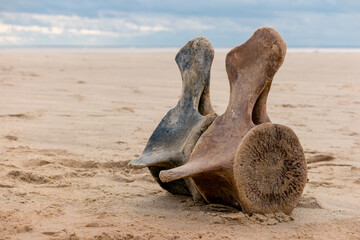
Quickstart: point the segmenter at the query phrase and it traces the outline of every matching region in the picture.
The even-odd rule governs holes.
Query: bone
[[[307,169],[304,152],[296,135],[291,129],[282,125],[269,123],[265,123],[252,128],[245,136],[237,150],[233,167],[233,174],[241,205],[244,212],[253,213],[272,213],[280,211],[290,214],[299,201],[305,185],[307,181]]]
[[[171,109],[160,122],[150,138],[142,154],[139,158],[133,160],[128,164],[134,168],[139,168],[148,167],[155,180],[159,183],[161,187],[174,194],[192,195],[194,200],[198,201],[202,198],[194,187],[191,179],[181,179],[171,182],[164,183],[160,181],[159,176],[160,171],[180,166],[186,163],[198,139],[213,121],[217,116],[214,112],[211,106],[209,93],[210,75],[210,70],[214,55],[214,51],[212,45],[206,38],[198,37],[188,42],[178,53],[175,59],[181,73],[182,81],[182,89],[181,96],[175,108]]]
[[[258,124],[264,123],[271,122],[270,118],[267,113],[266,104],[268,95],[271,87],[272,79],[271,80],[266,82],[266,85],[260,95],[255,104],[252,114],[252,120],[255,125],[260,125]]]
[[[265,122],[271,122],[266,112],[266,100],[274,75],[283,63],[286,51],[286,45],[280,34],[274,29],[265,27],[257,30],[249,40],[242,45],[234,48],[226,56],[226,67],[230,84],[230,97],[228,106],[224,114],[218,117],[200,138],[193,151],[188,162],[182,166],[168,170],[161,171],[160,179],[165,182],[173,181],[181,178],[192,177],[198,190],[208,203],[220,203],[236,207],[248,213],[257,212],[263,213],[281,211],[289,214],[295,206],[293,203],[299,200],[306,181],[306,164],[303,151],[294,132],[283,126]],[[272,185],[262,187],[260,192],[256,185],[263,183],[260,177],[259,182],[250,181],[248,177],[243,179],[236,174],[243,174],[242,161],[249,164],[252,160],[252,164],[258,164],[255,159],[260,159],[268,164],[280,164],[279,169],[286,169],[288,163],[277,152],[286,151],[289,161],[297,167],[287,174],[293,174],[289,181],[281,185],[282,182]],[[281,201],[274,200],[267,208],[264,196],[268,194],[274,194],[280,187],[283,192],[289,189],[282,185],[296,186],[296,191],[291,188],[292,196]],[[272,167],[262,169],[260,163],[258,168],[254,167],[253,169],[261,169],[262,174],[254,174],[258,177],[265,176],[276,179],[277,174],[284,172],[271,172]],[[257,133],[258,142],[264,145],[264,150],[254,155],[258,147],[251,145],[253,139],[245,136],[253,132]],[[250,190],[257,191],[258,195],[253,194],[247,199],[246,195]],[[282,138],[275,138],[271,135],[280,132],[278,136],[291,136]],[[293,146],[296,152],[287,151],[289,146]],[[253,151],[241,146],[252,146]],[[255,205],[248,204],[249,199],[253,200]],[[287,200],[294,201],[287,204]],[[240,184],[246,186],[241,188]],[[238,150],[244,148],[248,150]],[[270,191],[266,192],[267,187]],[[276,151],[272,150],[277,147]]]

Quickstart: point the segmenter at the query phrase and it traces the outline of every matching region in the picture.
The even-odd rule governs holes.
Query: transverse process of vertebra
[[[274,75],[283,63],[286,52],[286,43],[277,31],[267,26],[257,30],[250,39],[243,44],[232,49],[226,56],[226,69],[230,84],[230,97],[229,104],[224,114],[217,116],[211,106],[209,93],[210,71],[214,53],[211,43],[206,39],[201,37],[191,40],[180,50],[175,59],[182,75],[182,92],[178,104],[166,114],[150,138],[142,155],[128,164],[135,168],[148,167],[155,180],[166,190],[174,194],[192,195],[194,201],[204,200],[209,203],[215,203],[233,206],[247,213],[272,213],[281,211],[289,215],[297,204],[307,181],[307,168],[304,153],[296,134],[288,127],[272,123],[266,111],[266,102]]]

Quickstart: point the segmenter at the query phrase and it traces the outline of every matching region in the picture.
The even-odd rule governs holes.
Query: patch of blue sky
[[[212,42],[215,47],[229,47],[241,44],[258,28],[262,26],[271,26],[278,30],[283,36],[289,47],[328,47],[341,48],[360,47],[360,1],[340,0],[320,0],[307,1],[295,0],[291,1],[279,0],[267,1],[263,0],[257,1],[244,0],[236,1],[228,0],[224,1],[206,0],[195,1],[151,0],[107,0],[101,1],[79,0],[75,1],[65,0],[59,1],[37,0],[30,1],[26,0],[0,0],[0,46],[69,46],[163,47],[176,47],[181,46],[189,40],[198,36],[205,36]]]

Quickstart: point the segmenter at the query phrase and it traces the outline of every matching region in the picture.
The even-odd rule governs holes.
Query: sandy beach
[[[299,137],[308,161],[308,183],[299,204],[290,216],[278,214],[247,216],[229,207],[211,204],[194,204],[190,197],[172,195],[161,189],[151,176],[147,169],[132,170],[126,164],[141,154],[152,132],[164,115],[177,103],[181,88],[181,76],[174,60],[176,52],[144,53],[74,53],[49,52],[0,52],[0,239],[360,239],[360,53],[288,53],[283,65],[275,76],[268,100],[268,112],[273,122],[291,127]],[[217,113],[222,115],[228,103],[229,85],[225,69],[225,52],[216,52],[211,74],[211,101]]]

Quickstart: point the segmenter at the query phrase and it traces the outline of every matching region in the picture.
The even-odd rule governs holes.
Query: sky
[[[256,29],[266,25],[274,28],[283,36],[289,47],[314,48],[360,48],[360,0],[274,0],[270,1],[262,0],[175,0],[36,0],[0,0],[0,47],[19,46],[36,46],[53,47],[58,46],[99,47],[179,47],[195,37],[203,36],[209,39],[215,47],[232,47],[240,44],[248,39]]]

